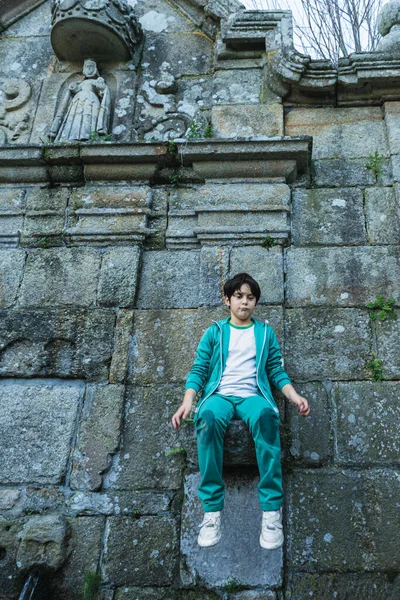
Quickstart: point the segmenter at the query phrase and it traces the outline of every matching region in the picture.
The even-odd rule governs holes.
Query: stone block
[[[34,36],[47,36],[49,33],[51,21],[50,6],[46,4],[39,5],[40,1],[33,2],[31,0],[27,5],[32,11],[23,16],[7,28],[7,37],[18,38],[24,38]],[[14,14],[11,17],[13,21],[17,15],[15,11],[19,11],[17,7],[13,6],[14,9]]]
[[[383,292],[390,297],[394,297],[399,304],[400,299],[400,252],[398,248],[384,247],[348,247],[344,248],[290,248],[287,253],[287,302],[289,306],[325,305],[348,306],[366,305],[375,300],[377,296]]]
[[[181,475],[185,462],[185,453],[179,442],[179,438],[172,426],[171,419],[181,402],[183,397],[183,386],[158,385],[147,387],[127,387],[126,414],[118,462],[113,466],[107,476],[105,485],[113,489],[130,490],[144,488],[169,489],[178,489],[181,484]]]
[[[68,560],[62,569],[53,579],[54,592],[54,597],[58,600],[81,600],[84,596],[84,587],[87,574],[96,572],[101,551],[102,543],[102,536],[104,529],[105,521],[104,517],[92,517],[86,517],[72,518],[68,519],[69,536],[67,550]]]
[[[44,248],[55,245],[61,245],[65,218],[65,212],[70,191],[66,188],[51,188],[49,189],[33,189],[28,192],[26,203],[26,213],[24,221],[24,225],[21,237],[21,243],[25,246],[38,246]]]
[[[9,248],[11,249],[0,249],[0,308],[7,308],[13,305],[16,301],[20,283],[23,273],[26,253],[22,250]]]
[[[400,413],[400,387],[398,382],[338,382],[334,387],[334,393],[337,409],[337,440],[336,444],[337,458],[339,464],[352,465],[396,464],[399,460],[399,452],[400,434],[397,426]]]
[[[290,309],[285,311],[285,367],[290,376],[295,379],[321,380],[330,379],[361,379],[366,377],[365,359],[370,356],[370,335],[369,316],[364,312],[354,309],[316,308],[314,309]]]
[[[183,105],[189,105],[197,108],[201,110],[207,109],[211,109],[214,102],[212,95],[213,78],[208,76],[207,77],[192,79],[184,79],[179,81],[179,87],[176,94],[177,99],[183,103]]]
[[[129,381],[138,385],[143,385],[165,383],[181,383],[185,381],[194,360],[197,346],[206,328],[212,324],[212,320],[219,320],[229,316],[228,309],[223,307],[202,307],[196,310],[140,310],[134,312],[134,325],[132,342],[130,352]],[[277,335],[279,340],[282,340],[282,309],[278,307],[272,307],[258,306],[254,315],[259,320],[269,320]]]
[[[333,245],[362,244],[366,242],[363,207],[363,197],[362,192],[359,188],[337,189],[312,189],[308,190],[302,189],[295,190],[293,194],[292,221],[293,230],[292,235],[293,242],[296,246],[309,245],[321,245],[328,246]]]
[[[398,520],[396,505],[399,501],[400,491],[398,475],[395,471],[385,470],[351,471],[326,470],[304,471],[293,472],[290,477],[287,498],[288,518],[288,563],[290,568],[313,572],[326,571],[382,571],[396,569],[400,541],[398,536],[392,534]]]
[[[315,574],[309,573],[299,572],[291,575],[288,582],[288,587],[287,596],[288,600],[310,600],[310,598],[321,600],[343,599],[347,597],[353,597],[360,600],[368,598],[368,600],[396,600],[400,595],[400,583],[397,577],[393,582],[385,574],[375,573],[321,573]]]
[[[398,194],[397,188],[387,188],[383,187],[371,188],[365,190],[366,223],[368,235],[368,239],[371,244],[398,244],[400,237],[400,210]]]
[[[391,155],[396,155],[400,154],[400,133],[399,124],[400,102],[386,102],[384,105],[384,115],[388,139],[390,152]]]
[[[230,261],[230,275],[231,277],[237,273],[244,272],[250,273],[256,280],[260,286],[262,294],[259,301],[263,304],[280,304],[283,300],[283,259],[281,247],[268,249],[259,247],[246,247],[244,248],[233,248],[231,252]]]
[[[77,443],[74,454],[73,470],[71,477],[71,488],[97,490],[101,487],[103,480],[103,475],[108,469],[112,460],[112,456],[116,453],[119,443],[121,431],[121,423],[123,410],[124,390],[124,385],[108,385],[104,386],[91,385],[87,386],[80,424]]]
[[[59,484],[65,474],[70,450],[70,443],[75,427],[76,416],[83,392],[82,385],[71,382],[31,381],[2,380],[0,388],[2,400],[0,404],[1,418],[1,442],[3,459],[0,466],[0,483],[36,483]]]
[[[290,404],[287,413],[287,433],[290,455],[302,464],[310,466],[318,466],[332,460],[333,451],[332,407],[329,399],[329,383],[310,382],[295,384],[296,391],[308,400],[311,411],[309,417],[305,418],[298,415],[297,410]]]
[[[94,492],[77,492],[70,496],[68,503],[69,514],[76,516],[89,515],[126,516],[151,515],[167,511],[171,509],[172,492],[155,490],[149,491],[132,490],[125,492],[119,490],[116,496],[114,491],[109,494]]]
[[[56,248],[35,250],[29,253],[19,296],[19,306],[42,306],[65,305],[88,306],[94,304],[100,261],[100,256],[97,250],[90,248]]]
[[[46,309],[0,311],[0,341],[2,349],[0,353],[0,375],[8,377],[32,377],[36,376],[84,378],[88,381],[107,380],[113,350],[115,318],[115,311],[107,309],[80,310]]]
[[[165,32],[172,32],[176,31],[183,32],[192,31],[194,27],[192,22],[181,13],[177,11],[174,7],[162,2],[153,2],[150,9],[148,3],[138,1],[135,5],[135,13],[146,35],[150,32],[158,33]],[[151,48],[147,49],[152,52]]]
[[[125,381],[128,367],[129,349],[130,339],[133,322],[133,311],[123,310],[118,310],[115,327],[114,345],[114,349],[111,362],[109,379],[110,383],[121,383]]]
[[[190,308],[198,306],[199,300],[199,288],[200,256],[198,251],[175,250],[177,251],[143,251],[143,263],[136,307],[149,309],[156,308]]]
[[[211,40],[203,34],[198,32],[186,32],[154,33],[148,32],[146,36],[148,45],[146,47],[143,54],[142,64],[152,78],[158,80],[162,63],[168,62],[170,66],[170,71],[175,78],[179,78],[183,75],[201,75],[211,73],[212,69],[213,49],[213,45]]]
[[[25,207],[25,190],[17,189],[9,189],[5,188],[0,190],[0,245],[10,246],[14,246],[18,245],[20,232],[22,230],[24,209]]]
[[[153,249],[161,249],[165,247],[165,234],[167,227],[167,215],[169,194],[168,190],[157,188],[153,188],[152,193],[151,206],[151,210],[149,215],[147,235],[145,242],[145,247]]]
[[[275,104],[224,106],[214,106],[212,109],[212,122],[213,128],[217,137],[226,138],[253,138],[283,136],[283,106],[277,103]]]
[[[313,158],[317,160],[321,159],[354,158],[367,157],[377,151],[381,155],[388,156],[388,148],[386,138],[385,125],[380,107],[371,107],[337,108],[326,107],[322,108],[295,108],[288,113],[285,119],[285,132],[287,136],[313,135]]]
[[[245,105],[258,104],[260,95],[262,73],[262,69],[236,69],[232,70],[217,71],[214,76],[212,90],[212,97],[214,105],[227,105],[240,104]]]
[[[220,305],[223,300],[223,289],[224,283],[228,277],[229,259],[229,248],[222,246],[216,247],[202,247],[200,254],[200,271],[199,302],[200,305]]]
[[[259,540],[261,521],[261,512],[256,491],[257,478],[251,473],[225,476],[226,492],[226,499],[223,517],[223,533],[221,541],[217,546],[204,550],[197,545],[198,525],[202,521],[203,512],[200,501],[197,497],[197,489],[200,479],[200,474],[188,474],[185,480],[185,498],[182,513],[181,546],[182,563],[181,570],[181,578],[184,585],[189,586],[200,583],[207,588],[223,587],[234,581],[237,586],[275,588],[281,586],[282,549],[266,551],[260,547]]]
[[[400,375],[400,346],[399,342],[400,328],[399,310],[396,311],[397,319],[395,320],[390,319],[384,322],[376,321],[377,351],[378,357],[382,360],[383,376],[386,379],[398,379]]]
[[[97,301],[99,305],[108,306],[120,306],[122,307],[133,306],[136,291],[137,281],[141,251],[139,246],[131,246],[133,247],[113,248],[108,249],[102,257]]]
[[[58,487],[54,488],[44,487],[35,487],[27,486],[22,492],[21,500],[16,509],[20,508],[20,514],[24,515],[54,513],[58,508],[64,504],[65,498],[62,489]]]
[[[364,158],[360,159],[336,158],[332,159],[312,160],[312,178],[315,186],[320,187],[345,187],[370,186],[378,184],[388,186],[393,185],[394,166],[392,171],[392,165],[390,159],[384,159],[381,165],[382,173],[377,179],[371,170],[366,167],[368,160]]]
[[[107,540],[103,557],[102,570],[103,577],[118,587],[123,585],[146,586],[164,586],[171,585],[175,579],[178,563],[178,544],[177,525],[174,519],[167,517],[148,516],[137,519],[112,517],[108,520],[106,534]]]
[[[3,518],[0,521],[0,545],[2,558],[0,561],[0,600],[5,600],[18,599],[24,584],[25,577],[17,565],[17,554],[20,541],[18,535],[24,524],[24,520],[10,520]]]
[[[20,540],[20,544],[17,555],[17,564],[22,570],[26,572],[33,569],[57,570],[62,565],[66,558],[66,542],[67,530],[65,520],[58,515],[49,515],[43,516],[36,515],[31,517],[25,522],[21,532],[19,534]]]

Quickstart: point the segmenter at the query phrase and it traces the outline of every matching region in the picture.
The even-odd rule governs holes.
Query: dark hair
[[[243,284],[247,284],[249,286],[252,293],[255,296],[257,304],[259,300],[261,295],[260,285],[247,273],[238,273],[224,283],[224,296],[226,296],[230,299],[234,292],[239,290]]]

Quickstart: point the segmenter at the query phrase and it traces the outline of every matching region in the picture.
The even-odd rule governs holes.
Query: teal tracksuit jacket
[[[186,381],[186,389],[191,388],[198,392],[203,389],[202,394],[195,411],[195,422],[197,418],[199,409],[216,390],[220,382],[225,367],[229,349],[230,327],[229,323],[230,317],[220,321],[215,321],[205,332],[199,343],[195,360]],[[292,382],[282,366],[282,358],[279,345],[273,330],[267,321],[263,322],[253,318],[255,325],[254,329],[256,350],[257,385],[260,393],[269,402],[271,409],[278,413],[278,409],[272,395],[270,383],[280,391],[284,385]]]

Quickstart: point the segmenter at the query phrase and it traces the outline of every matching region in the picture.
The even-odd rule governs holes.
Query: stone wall
[[[50,5],[46,2],[5,30],[0,41],[3,145],[0,149],[0,514],[0,600],[17,599],[30,572],[40,572],[34,599],[82,600],[97,572],[102,577],[98,600],[215,600],[395,599],[400,595],[398,515],[399,499],[399,321],[392,318],[400,303],[399,194],[398,190],[400,79],[391,73],[392,100],[371,102],[362,91],[352,91],[358,106],[319,101],[314,90],[300,92],[314,98],[311,107],[296,101],[296,86],[279,96],[271,65],[287,34],[288,13],[246,13],[232,21],[235,1],[130,1],[144,30],[143,47],[129,61],[98,63],[112,94],[111,138],[51,145],[46,138],[66,80],[77,80],[83,65],[57,60],[50,44]],[[282,345],[287,370],[299,392],[310,400],[311,416],[303,420],[277,395],[281,413],[285,493],[285,547],[267,552],[258,547],[260,516],[256,495],[257,473],[253,444],[241,422],[233,422],[227,434],[225,459],[227,494],[223,542],[214,548],[200,551],[195,542],[202,511],[196,493],[198,479],[195,437],[190,423],[176,433],[169,420],[181,402],[184,384],[199,338],[211,321],[227,315],[220,294],[225,278],[246,269],[259,281],[263,292],[256,316],[270,321]],[[15,79],[22,104],[12,109],[4,85]],[[367,306],[381,296],[395,299],[381,315]]]

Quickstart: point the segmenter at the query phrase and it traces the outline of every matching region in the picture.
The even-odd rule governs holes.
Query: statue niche
[[[62,98],[48,136],[51,141],[59,142],[70,141],[88,141],[93,134],[106,135],[109,130],[111,107],[111,96],[110,91],[103,78],[99,76],[96,62],[91,59],[85,59],[83,69],[84,80],[71,83]]]

